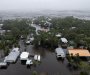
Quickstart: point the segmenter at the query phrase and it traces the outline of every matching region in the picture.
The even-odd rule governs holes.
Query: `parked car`
[[[33,63],[34,62],[30,59],[27,59],[26,64],[27,66],[31,66]]]

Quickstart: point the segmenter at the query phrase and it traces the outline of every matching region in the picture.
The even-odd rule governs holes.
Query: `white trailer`
[[[62,48],[56,48],[55,51],[57,58],[65,58],[65,54]]]
[[[26,62],[29,56],[29,52],[22,52],[20,56],[21,64],[26,64]]]
[[[20,54],[19,48],[13,48],[11,52],[10,52],[8,56],[5,57],[4,62],[11,63],[15,63]]]
[[[29,55],[29,52],[22,52],[20,56],[20,60],[22,61],[23,60],[27,60]]]

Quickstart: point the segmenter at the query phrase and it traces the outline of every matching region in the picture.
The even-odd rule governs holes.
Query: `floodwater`
[[[51,75],[71,75],[71,71],[67,68],[67,60],[65,59],[64,61],[58,60],[57,61],[55,53],[45,49],[40,49],[42,48],[38,49],[34,49],[33,46],[34,45],[27,45],[26,48],[27,51],[31,53],[29,54],[40,54],[41,56],[41,60],[40,64],[33,65],[29,68],[28,69],[26,65],[22,65],[20,60],[18,58],[18,61],[14,64],[10,64],[7,69],[0,69],[0,75],[32,75],[33,71],[35,71],[40,75],[48,75],[46,74]],[[24,46],[23,41],[18,42],[20,43],[21,49],[19,50],[24,51],[25,47]]]
[[[7,69],[0,69],[0,75],[32,75],[32,74],[35,70],[38,74],[39,75],[72,75],[72,73],[67,66],[67,59],[63,60],[65,61],[59,60],[57,60],[55,53],[56,52],[52,52],[49,50],[41,48],[39,49],[35,49],[34,50],[33,45],[29,45],[25,46],[23,41],[22,40],[19,42],[20,46],[20,50],[21,52],[25,50],[29,52],[31,52],[29,53],[33,55],[36,54],[40,54],[41,56],[41,62],[39,64],[33,65],[30,67],[28,69],[26,65],[22,65],[20,59],[18,59],[18,61],[14,64],[10,64]],[[36,28],[36,32],[37,34],[37,30],[41,29],[38,25],[38,27],[34,25],[31,26],[34,26]]]
[[[47,28],[49,29],[45,29],[40,26],[35,24],[31,24],[31,26],[36,28],[36,33],[38,36],[38,30],[39,30],[43,31],[41,30],[45,31],[43,30],[48,31],[51,29]]]
[[[36,28],[36,34],[38,34],[38,30],[42,30],[42,29],[39,25],[33,24],[31,24],[31,26]]]

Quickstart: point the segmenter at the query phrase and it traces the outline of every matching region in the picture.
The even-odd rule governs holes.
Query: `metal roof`
[[[9,62],[10,61],[11,62],[15,62],[20,53],[20,51],[14,50],[13,49],[5,59],[4,61]]]
[[[20,59],[27,59],[29,55],[29,52],[22,52],[20,56]]]
[[[55,50],[59,55],[59,53],[62,54],[60,53],[64,54],[64,52],[62,48],[56,48]]]
[[[57,57],[65,57],[66,56],[62,48],[56,48],[55,51],[57,55]]]
[[[69,52],[69,54],[73,54],[73,56],[76,56],[78,53],[80,57],[85,57],[89,56],[90,58],[90,54],[88,50],[82,49],[72,49],[68,50]]]
[[[67,43],[68,42],[66,38],[61,38],[61,41],[65,43]]]

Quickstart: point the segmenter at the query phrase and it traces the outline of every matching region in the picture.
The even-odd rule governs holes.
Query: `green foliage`
[[[43,47],[54,49],[57,45],[58,47],[58,41],[59,39],[54,35],[50,34],[47,32],[40,32],[39,34],[41,35],[36,35],[35,38],[34,42],[35,46],[37,46],[38,48],[39,44],[40,42],[40,46]]]
[[[79,65],[83,72],[84,71],[88,71],[86,72],[90,71],[90,67],[88,63],[86,62],[82,62],[84,61],[80,62],[80,65]]]
[[[70,62],[68,64],[71,68],[71,65],[73,69],[79,69],[80,67],[79,66],[81,61],[78,54],[74,57],[72,54],[71,55],[67,55],[68,62]]]
[[[7,56],[9,52],[9,47],[5,47],[4,52],[5,56]]]
[[[83,71],[79,73],[81,74],[79,75],[89,75],[87,72]]]
[[[25,19],[18,19],[14,20],[4,20],[3,24],[4,24],[2,27],[3,30],[6,30],[5,34],[0,37],[0,49],[5,50],[4,53],[5,51],[5,55],[7,55],[8,51],[8,49],[6,49],[7,47],[12,48],[13,44],[14,46],[18,46],[18,42],[20,38],[21,34],[22,35],[26,37],[30,32],[33,33],[34,33],[35,29],[34,28],[29,26],[29,22],[30,23],[32,22],[28,19],[29,20]],[[10,30],[10,32],[7,31]]]
[[[89,45],[90,39],[89,41],[90,36],[89,32],[90,34],[90,21],[88,20],[82,20],[75,18],[71,16],[72,17],[60,18],[54,18],[51,20],[52,26],[52,28],[58,32],[62,33],[62,36],[65,37],[69,40],[73,40],[76,44],[81,42],[79,41],[81,40],[85,41],[85,45],[86,43],[85,47],[88,43]]]
[[[36,71],[33,71],[32,75],[38,75]]]

